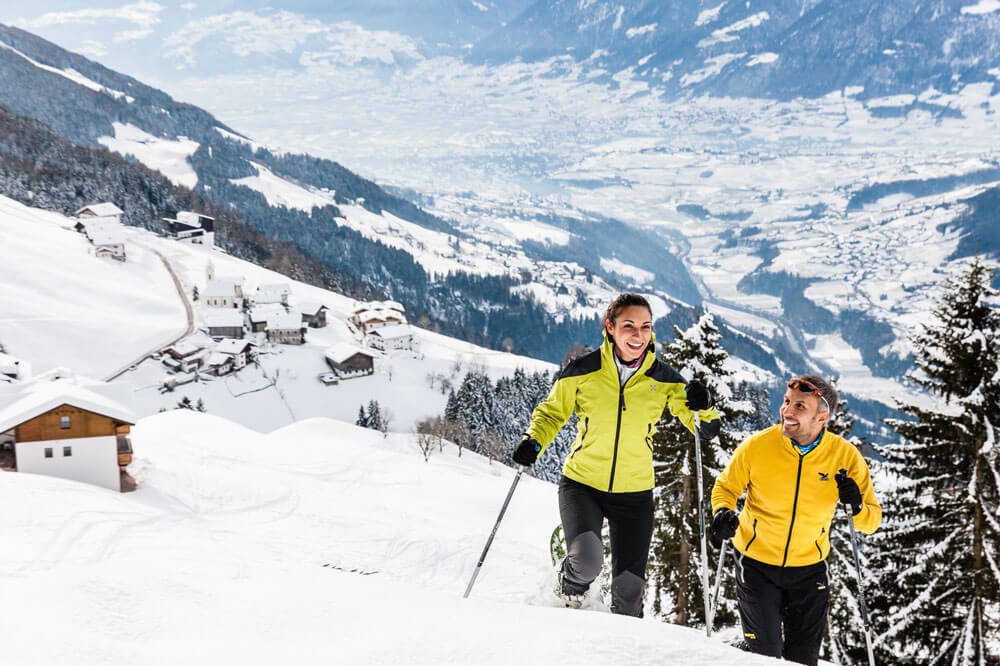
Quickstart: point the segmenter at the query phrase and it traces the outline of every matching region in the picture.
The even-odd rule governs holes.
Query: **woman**
[[[570,363],[557,378],[547,399],[536,407],[524,437],[512,456],[516,463],[527,466],[534,463],[575,410],[579,420],[577,437],[565,463],[558,491],[560,514],[568,552],[560,567],[558,592],[568,606],[579,607],[585,593],[599,574],[604,560],[601,534],[604,518],[608,519],[612,554],[612,612],[640,617],[643,613],[643,590],[654,517],[652,435],[665,407],[689,429],[693,429],[695,410],[699,412],[702,436],[707,439],[716,436],[721,422],[705,386],[697,382],[686,383],[680,374],[655,357],[651,307],[646,299],[636,294],[620,294],[607,308],[604,321],[604,341],[600,348]]]

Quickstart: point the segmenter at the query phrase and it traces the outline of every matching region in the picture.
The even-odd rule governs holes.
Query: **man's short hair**
[[[812,374],[800,375],[799,378],[808,382],[814,386],[819,390],[829,407],[831,418],[836,410],[837,405],[839,402],[839,396],[838,392],[829,381],[818,375]]]

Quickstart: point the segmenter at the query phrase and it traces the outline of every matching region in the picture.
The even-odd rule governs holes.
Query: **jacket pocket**
[[[758,518],[754,518],[752,525],[752,535],[751,539],[747,542],[746,547],[746,551],[749,551],[750,547],[757,537],[756,529]]]
[[[652,431],[653,423],[649,423],[647,429],[646,444],[652,454],[653,449],[652,440]]]
[[[824,557],[819,541],[821,540],[825,534],[825,527],[822,527],[820,537],[814,542],[821,560],[825,558]]]
[[[572,459],[585,445],[586,436],[587,436],[589,428],[589,417],[585,418],[583,427],[581,431],[579,444],[573,449],[568,459]]]

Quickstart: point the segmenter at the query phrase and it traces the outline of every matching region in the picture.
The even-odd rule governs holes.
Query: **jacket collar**
[[[601,346],[602,367],[610,368],[617,375],[617,366],[615,358],[614,345],[612,337],[604,329],[603,334],[604,340]],[[642,362],[637,370],[635,374],[644,373],[652,366],[656,359],[655,346],[655,334],[652,334]]]

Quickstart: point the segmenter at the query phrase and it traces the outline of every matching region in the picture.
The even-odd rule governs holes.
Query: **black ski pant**
[[[646,570],[653,527],[654,507],[652,490],[636,492],[610,493],[601,491],[563,476],[558,489],[560,514],[568,553],[563,563],[562,578],[563,592],[567,594],[583,594],[600,573],[604,558],[604,550],[601,536],[604,519],[608,519],[612,560],[612,600],[611,609],[613,613],[642,617]]]
[[[829,596],[827,567],[825,560],[812,565],[795,567],[768,565],[738,553],[736,564],[737,598],[744,635],[744,644],[749,651],[803,664],[817,665],[823,633],[826,626]]]

